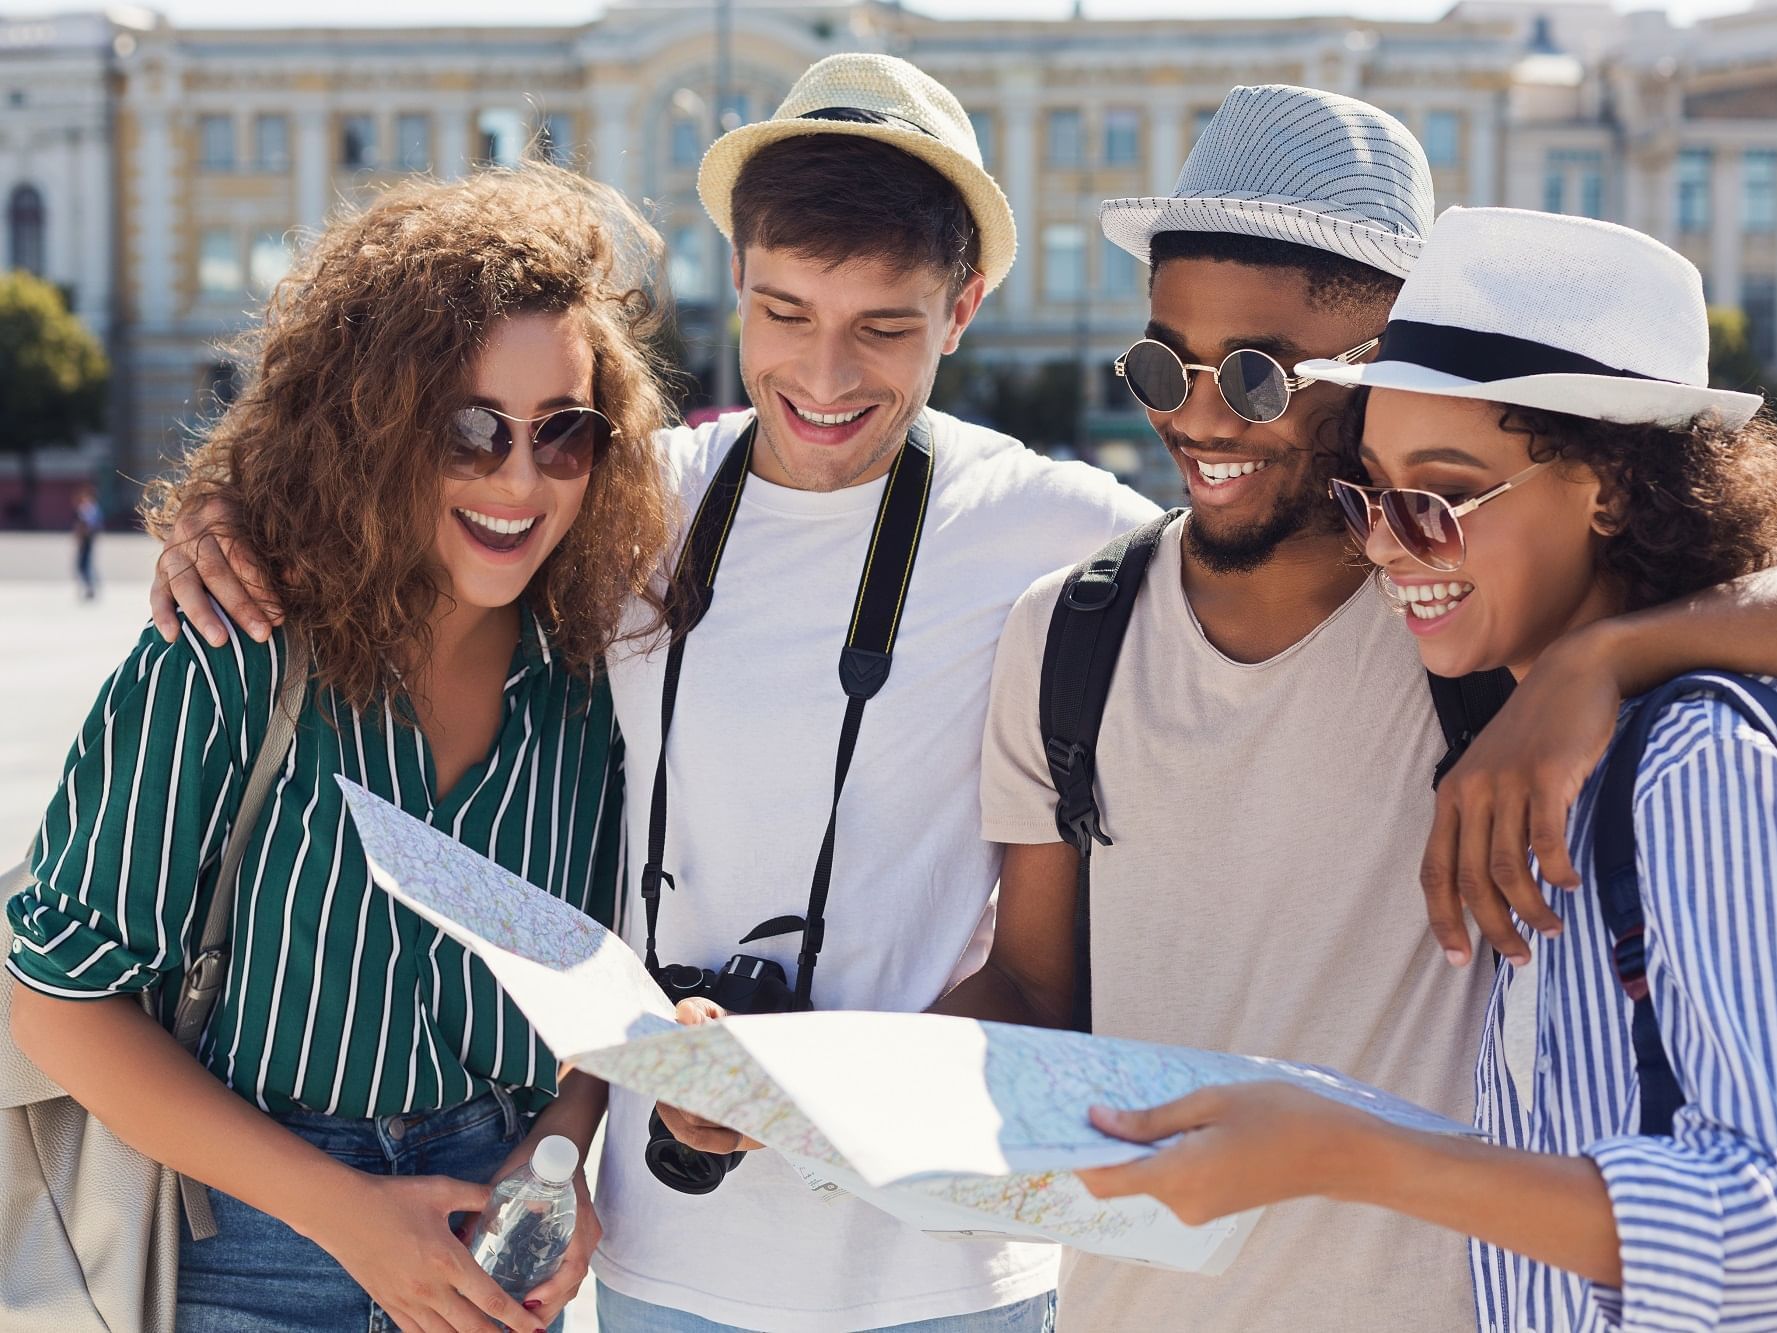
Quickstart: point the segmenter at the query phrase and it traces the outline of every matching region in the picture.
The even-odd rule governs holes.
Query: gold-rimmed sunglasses
[[[1185,362],[1170,346],[1153,339],[1137,340],[1115,363],[1115,374],[1124,380],[1135,398],[1149,410],[1167,415],[1178,410],[1188,400],[1193,372],[1209,372],[1228,407],[1248,422],[1262,425],[1278,419],[1286,412],[1293,394],[1314,381],[1289,375],[1275,358],[1257,349],[1235,349],[1217,366]],[[1378,347],[1380,338],[1373,338],[1330,359],[1349,364]]]
[[[1438,573],[1459,570],[1466,558],[1466,543],[1460,520],[1487,503],[1516,488],[1550,464],[1547,460],[1535,463],[1494,486],[1456,504],[1433,492],[1409,488],[1366,486],[1335,478],[1329,490],[1360,548],[1366,545],[1380,515],[1399,545],[1418,563]]]

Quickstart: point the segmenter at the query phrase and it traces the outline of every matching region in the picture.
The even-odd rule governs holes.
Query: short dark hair
[[[981,237],[959,189],[933,166],[887,143],[857,135],[817,134],[787,138],[762,148],[744,163],[732,191],[732,240],[742,258],[749,245],[784,250],[833,266],[860,259],[882,261],[902,274],[930,267],[944,272],[954,297],[979,269]]]
[[[1293,270],[1301,274],[1307,285],[1310,303],[1314,308],[1354,310],[1392,304],[1404,280],[1383,270],[1322,249],[1271,238],[1224,232],[1166,231],[1153,236],[1150,249],[1150,286],[1162,263],[1171,259],[1205,259],[1265,268]]]

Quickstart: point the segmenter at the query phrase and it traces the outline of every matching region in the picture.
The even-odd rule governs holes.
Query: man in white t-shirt
[[[833,796],[835,758],[847,705],[837,668],[888,473],[927,397],[940,356],[954,349],[984,295],[1010,267],[1011,214],[980,162],[965,112],[943,88],[901,60],[845,55],[811,68],[772,120],[735,131],[712,147],[699,176],[705,204],[736,245],[742,377],[756,411],[665,437],[681,494],[694,505],[739,437],[757,421],[757,440],[721,554],[715,597],[685,642],[666,760],[668,801],[658,916],[659,961],[717,968],[736,952],[778,961],[793,982],[805,943],[797,931],[741,943],[768,918],[803,915]],[[832,877],[812,994],[817,1007],[920,1011],[982,961],[1000,850],[979,836],[979,754],[994,648],[1010,604],[1043,569],[1080,557],[1155,508],[1093,468],[1048,462],[1007,437],[928,411],[934,473],[887,684],[866,705],[838,812]],[[651,1103],[614,1089],[597,1201],[605,1232],[596,1260],[602,1326],[610,1333],[727,1327],[770,1330],[1048,1328],[1056,1258],[1049,1247],[935,1240],[852,1198],[817,1194],[775,1153],[751,1152],[712,1193],[695,1197],[666,1188],[643,1163]],[[610,680],[627,748],[630,881],[622,928],[639,950],[647,937],[642,886],[668,649],[658,645],[612,656]],[[727,1151],[734,1136],[665,1109],[666,1123],[695,1146]]]

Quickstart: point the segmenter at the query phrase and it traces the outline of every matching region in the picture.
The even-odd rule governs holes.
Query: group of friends
[[[1185,483],[1135,595],[1093,748],[1094,840],[1063,836],[1043,665],[1069,570],[1161,511],[1109,476],[928,408],[935,373],[1014,261],[1015,224],[954,96],[903,60],[843,54],[811,67],[773,118],[718,139],[700,169],[700,195],[732,246],[746,412],[674,427],[656,351],[655,232],[615,191],[547,166],[401,185],[325,230],[279,287],[246,350],[249,383],[147,505],[163,552],[151,626],[98,695],[31,850],[31,883],[8,904],[17,1045],[128,1143],[209,1188],[219,1234],[181,1245],[178,1326],[188,1330],[545,1328],[593,1273],[604,1333],[734,1330],[1689,1330],[1777,1328],[1777,745],[1749,716],[1706,692],[1663,697],[1632,775],[1645,989],[1679,1093],[1662,1133],[1643,1133],[1635,988],[1622,982],[1593,858],[1602,766],[1625,702],[1689,670],[1777,671],[1777,427],[1757,396],[1707,387],[1708,328],[1697,270],[1650,237],[1604,222],[1491,208],[1435,210],[1425,153],[1399,121],[1353,98],[1285,85],[1233,89],[1164,197],[1106,201],[1104,234],[1150,266],[1150,322],[1117,366]],[[1229,1272],[1194,1276],[1026,1244],[936,1240],[752,1150],[712,1194],[674,1192],[643,1164],[654,1105],[558,1065],[477,959],[373,888],[335,779],[342,774],[620,930],[651,961],[713,968],[740,952],[776,959],[821,1008],[944,1012],[1316,1063],[1478,1126],[1477,1136],[1422,1135],[1276,1083],[1216,1089],[1162,1107],[1093,1109],[1104,1133],[1164,1147],[1084,1176],[1098,1195],[1149,1194],[1191,1222],[1273,1204]],[[499,1291],[451,1232],[501,1170],[549,1133],[589,1146],[604,1121],[604,1151],[563,1270],[521,1302]],[[215,895],[235,902],[224,990],[194,1057],[163,1026]],[[295,736],[230,883],[220,862],[294,654],[308,674]],[[1507,669],[1517,688],[1433,793],[1446,743],[1429,682]],[[854,658],[876,561],[904,502],[918,518],[874,678]],[[668,1131],[707,1153],[751,1147],[730,1130],[660,1107]],[[678,558],[695,514],[716,505],[720,542]]]

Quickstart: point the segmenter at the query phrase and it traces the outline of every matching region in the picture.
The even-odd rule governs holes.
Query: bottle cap
[[[535,1148],[531,1161],[532,1170],[544,1182],[554,1185],[562,1185],[571,1181],[579,1165],[579,1153],[575,1144],[564,1136],[551,1135],[544,1138]]]

